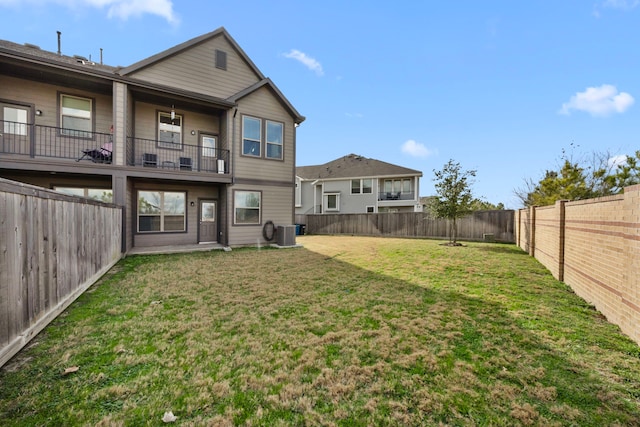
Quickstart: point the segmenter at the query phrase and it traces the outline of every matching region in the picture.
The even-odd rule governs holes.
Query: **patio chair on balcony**
[[[189,157],[180,157],[179,160],[179,166],[180,170],[186,170],[191,171],[192,169],[192,159]]]
[[[157,155],[152,153],[144,153],[143,156],[142,163],[143,167],[157,167]]]
[[[75,161],[78,162],[86,158],[91,160],[95,163],[112,163],[112,142],[104,143],[99,149],[82,150],[83,155]]]

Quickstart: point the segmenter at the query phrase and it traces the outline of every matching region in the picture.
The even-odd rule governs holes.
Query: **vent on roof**
[[[88,64],[91,65],[95,65],[95,63],[85,57],[78,55],[77,55],[72,56],[76,59],[77,63],[83,64],[84,65]]]
[[[24,46],[30,48],[39,50],[42,49],[38,46],[34,44],[26,43],[24,43]]]

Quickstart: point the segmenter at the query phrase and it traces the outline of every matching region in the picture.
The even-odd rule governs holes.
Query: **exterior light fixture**
[[[176,119],[175,118],[175,112],[174,105],[172,105],[171,114],[170,113],[171,119],[172,120]]]

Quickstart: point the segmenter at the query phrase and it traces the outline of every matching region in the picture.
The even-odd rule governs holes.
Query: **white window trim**
[[[265,120],[265,158],[272,160],[284,160],[284,123],[276,121],[270,120]],[[268,133],[268,129],[269,123],[277,124],[280,125],[280,143],[269,142]],[[275,145],[280,146],[280,157],[273,157],[269,156],[269,145]]]
[[[340,193],[338,192],[326,192],[328,193],[324,193],[323,197],[324,201],[324,210],[328,212],[336,212],[340,211]],[[336,196],[336,208],[329,208],[328,199],[329,196]]]
[[[159,111],[157,117],[157,133],[158,147],[166,149],[177,149],[181,150],[183,147],[183,128],[184,124],[183,120],[183,116],[174,113],[174,119],[171,118],[171,113],[162,111]],[[169,131],[173,133],[179,133],[179,143],[161,141],[160,134],[162,130]],[[167,117],[171,120],[180,120],[179,132],[176,132],[172,129],[168,129],[169,126],[173,128],[178,127],[175,125],[170,125],[160,122],[161,117]],[[165,126],[167,129],[161,129]]]
[[[65,135],[84,138],[91,138],[94,130],[94,113],[93,115],[94,102],[93,98],[73,95],[63,93],[59,93],[59,108],[60,132]],[[65,114],[63,104],[63,100],[66,98],[72,98],[80,100],[89,101],[88,119],[89,123],[89,130],[85,130],[70,128],[64,128],[64,117],[71,117],[85,120],[88,118],[81,115]],[[65,133],[66,130],[69,133]]]
[[[242,226],[246,225],[250,226],[259,225],[262,223],[262,192],[255,190],[235,190],[233,194],[233,224],[235,225]],[[239,193],[258,193],[258,208],[257,206],[258,214],[258,221],[249,223],[250,222],[238,222],[237,217],[237,209],[239,208],[236,204],[236,195]],[[253,208],[239,207],[245,209],[257,209]]]

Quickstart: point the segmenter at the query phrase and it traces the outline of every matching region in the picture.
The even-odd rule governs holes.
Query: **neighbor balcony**
[[[4,121],[0,121],[0,154],[6,157],[12,156],[36,160],[45,158],[63,160],[75,160],[69,166],[91,162],[107,166],[113,164],[113,135],[109,133],[90,132],[46,126]],[[125,165],[131,167],[156,168],[188,173],[206,173],[229,174],[229,150],[186,144],[176,144],[153,140],[128,137],[126,143],[126,154]]]
[[[403,192],[380,192],[378,195],[378,201],[409,201],[407,200],[415,201],[415,192]]]

